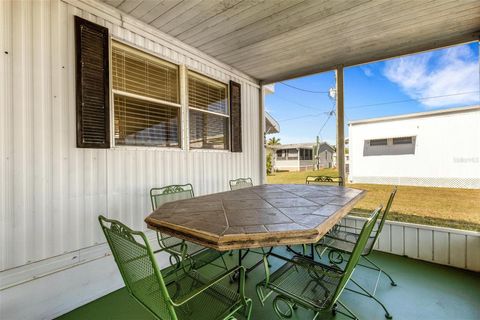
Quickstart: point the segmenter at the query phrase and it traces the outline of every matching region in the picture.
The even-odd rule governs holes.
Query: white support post
[[[343,66],[338,66],[336,69],[336,118],[337,120],[336,129],[337,130],[336,139],[337,168],[340,176],[343,180],[344,184],[346,180],[345,173],[345,146],[344,123],[344,73]]]
[[[265,90],[263,85],[260,85],[259,94],[259,129],[260,127],[259,134],[259,179],[260,179],[259,184],[266,184],[266,167],[265,144],[265,110],[264,106],[265,96]]]

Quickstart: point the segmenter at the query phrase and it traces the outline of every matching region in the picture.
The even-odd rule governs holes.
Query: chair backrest
[[[115,220],[108,219],[103,216],[99,216],[99,221],[115,260],[129,293],[141,304],[154,314],[162,319],[176,319],[175,312],[170,302],[170,297],[160,271],[146,237],[142,232],[132,230],[120,222]]]
[[[194,197],[193,185],[189,184],[184,185],[171,185],[158,188],[152,188],[150,191],[150,195],[152,207],[152,210],[156,210],[157,208],[165,203],[180,200],[192,198]]]
[[[376,230],[373,230],[373,235],[371,235],[366,247],[363,255],[367,255],[370,254],[373,249],[374,245],[378,238],[382,230],[387,216],[389,212],[395,197],[397,191],[397,187],[395,186],[392,191],[390,195],[387,203],[384,210],[383,210],[382,214],[379,215],[379,219],[380,221],[377,226]]]
[[[352,252],[345,268],[341,279],[339,285],[336,290],[334,297],[331,304],[333,305],[336,301],[342,292],[344,288],[347,284],[360,258],[379,216],[382,209],[381,205],[375,209],[365,223],[360,233],[356,244]]]
[[[315,184],[328,185],[334,185],[343,186],[343,178],[341,177],[320,176],[307,176],[305,182],[307,184],[311,184],[311,183]]]
[[[253,186],[253,182],[251,178],[239,178],[237,179],[231,180],[229,181],[230,189],[232,190],[236,190],[251,187]]]

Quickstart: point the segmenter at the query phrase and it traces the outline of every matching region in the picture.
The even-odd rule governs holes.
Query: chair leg
[[[336,305],[334,308],[335,312],[341,313],[342,314],[350,318],[355,320],[359,320],[359,318],[345,305],[339,300],[337,300],[337,303],[341,305],[347,312],[347,313],[344,312],[336,309]]]
[[[392,319],[392,316],[387,309],[383,303],[369,292],[369,291],[364,288],[353,279],[351,277],[350,281],[353,283],[364,292],[363,296],[364,295],[371,298],[375,301],[384,309],[385,313],[385,317],[388,319]],[[349,291],[350,291],[362,294],[362,293],[355,291],[350,289]]]
[[[395,282],[391,276],[376,264],[366,256],[363,256],[364,259],[376,268],[376,270],[382,273],[390,279],[392,287],[393,286],[397,286],[396,282]]]
[[[246,320],[250,320],[251,316],[252,308],[253,304],[251,299],[249,299],[247,300],[246,309]]]

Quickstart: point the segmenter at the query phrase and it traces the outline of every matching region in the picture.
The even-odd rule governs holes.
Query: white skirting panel
[[[436,263],[480,272],[480,232],[468,231],[408,223],[390,221],[386,221],[381,234],[375,245],[375,249],[381,251]],[[362,226],[365,219],[357,217],[349,217],[344,219],[347,225],[354,226],[358,228]]]

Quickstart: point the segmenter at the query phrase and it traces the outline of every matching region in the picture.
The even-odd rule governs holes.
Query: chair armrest
[[[245,269],[242,265],[229,270],[216,278],[210,282],[194,290],[187,295],[180,299],[176,301],[172,301],[173,306],[177,307],[182,305],[194,298],[209,288],[218,283],[225,278],[230,275],[237,271],[240,271],[240,275],[239,280],[241,284],[240,287],[240,295],[243,300],[245,296],[244,293]]]

